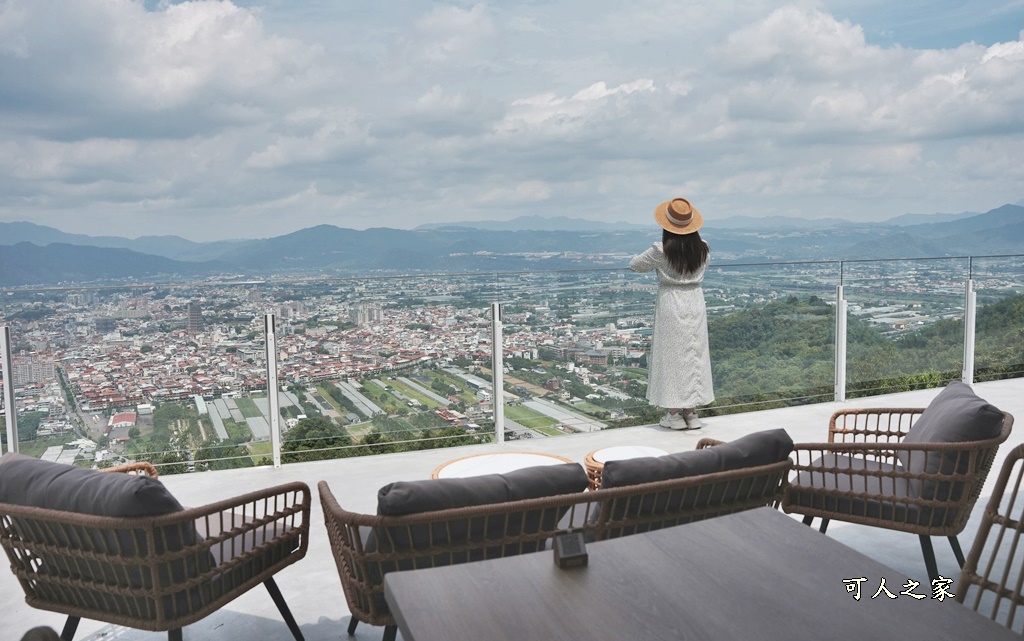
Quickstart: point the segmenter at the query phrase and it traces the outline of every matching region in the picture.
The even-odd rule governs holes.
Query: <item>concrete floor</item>
[[[568,436],[417,452],[411,452],[288,465],[278,469],[264,467],[161,477],[166,485],[184,505],[196,506],[297,479],[307,483],[313,491],[312,527],[307,557],[277,575],[276,581],[308,641],[336,641],[345,637],[350,617],[325,533],[316,490],[317,481],[326,480],[342,505],[350,510],[375,513],[377,489],[391,481],[429,478],[436,466],[457,457],[499,450],[548,452],[582,462],[587,453],[607,446],[645,444],[674,452],[692,449],[702,436],[728,441],[757,430],[785,427],[795,442],[818,442],[826,440],[828,419],[835,410],[852,407],[925,407],[940,390],[924,390],[861,399],[747,413],[706,419],[703,434],[681,433],[650,425]],[[221,611],[184,629],[185,641],[224,641],[250,638],[271,641],[287,641],[292,638],[266,591],[258,587],[234,601]],[[826,534],[924,584],[928,584],[917,536],[834,521]],[[47,624],[60,632],[65,617],[25,606],[23,592],[10,572],[0,572],[0,641],[15,640],[31,627]],[[1017,417],[1024,417],[1024,378],[974,385],[978,395]],[[76,640],[158,641],[166,634],[137,631],[83,619]],[[960,570],[946,542],[934,541],[940,575],[956,579]],[[960,541],[965,553],[970,549],[989,491],[987,486]],[[989,481],[993,483],[1004,453],[1024,441],[1024,428],[1019,427],[1002,447]],[[384,628],[360,625],[354,639],[379,641]]]

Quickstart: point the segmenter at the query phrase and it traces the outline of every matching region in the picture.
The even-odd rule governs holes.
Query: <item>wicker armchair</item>
[[[1024,634],[1024,617],[1017,617],[1018,611],[1024,604],[1024,562],[1021,544],[1024,533],[1024,462],[1024,445],[1019,445],[1009,452],[1003,464],[974,542],[966,560],[955,591],[955,599],[1020,634]]]
[[[263,582],[297,641],[303,638],[275,582],[274,574],[304,557],[307,549],[311,495],[306,483],[290,483],[198,507],[145,516],[104,516],[0,501],[0,542],[31,606],[67,615],[61,639],[71,641],[82,617],[149,631],[167,631],[170,641],[182,640],[182,628],[207,616],[255,586]]]
[[[804,523],[810,525],[816,516],[822,519],[820,530],[824,533],[831,519],[918,534],[929,577],[939,576],[930,536],[946,536],[961,567],[965,561],[957,537],[964,528],[990,469],[999,446],[1010,434],[1014,418],[1003,411],[1000,425],[996,409],[996,435],[976,440],[953,442],[910,442],[905,438],[926,409],[920,408],[853,409],[836,412],[829,422],[828,443],[795,444],[793,472],[781,505],[784,511],[804,515]]]

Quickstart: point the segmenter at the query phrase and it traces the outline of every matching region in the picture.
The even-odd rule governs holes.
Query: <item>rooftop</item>
[[[587,452],[616,445],[651,445],[673,452],[693,449],[701,436],[728,441],[757,430],[784,427],[796,442],[818,442],[826,440],[828,419],[836,409],[866,407],[925,407],[940,390],[930,389],[850,400],[708,418],[701,435],[670,431],[656,426],[639,426],[549,438],[284,465],[279,470],[268,466],[233,470],[162,476],[164,483],[183,504],[196,506],[297,479],[308,484],[314,493],[308,557],[275,576],[277,582],[307,641],[335,641],[345,637],[349,614],[328,543],[316,490],[316,482],[326,480],[344,508],[369,513],[375,513],[377,490],[391,481],[427,479],[438,465],[458,457],[493,451],[542,451],[582,462]],[[213,615],[184,629],[185,640],[231,641],[248,637],[271,641],[289,641],[292,637],[265,590],[255,588]],[[833,521],[827,535],[919,581],[926,573],[916,536]],[[66,617],[28,607],[12,573],[0,571],[0,605],[3,621],[18,623],[0,628],[0,641],[15,639],[31,627],[48,624],[59,632]],[[996,406],[1024,421],[1024,378],[975,384],[977,393]],[[82,620],[76,640],[153,641],[166,638],[166,634],[130,630],[100,622]],[[988,494],[1004,454],[1024,440],[1024,429],[1019,426],[1003,446],[966,530],[959,537],[966,554],[972,544]],[[937,542],[935,548],[940,574],[955,580],[960,573],[948,544]],[[384,629],[360,624],[353,639],[379,641]]]

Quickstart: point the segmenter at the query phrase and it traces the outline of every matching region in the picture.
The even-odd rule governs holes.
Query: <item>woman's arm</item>
[[[648,272],[656,268],[660,261],[662,254],[660,243],[656,243],[642,253],[637,255],[632,258],[629,265],[629,269],[635,272]]]

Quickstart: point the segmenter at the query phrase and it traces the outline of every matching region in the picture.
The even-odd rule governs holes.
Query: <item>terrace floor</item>
[[[549,452],[582,462],[587,452],[615,445],[652,445],[673,452],[691,449],[705,436],[728,441],[754,431],[784,427],[796,442],[818,442],[826,440],[828,419],[835,410],[852,407],[925,407],[940,390],[934,389],[704,419],[705,427],[700,435],[672,431],[655,426],[642,426],[567,436],[452,448],[287,465],[281,468],[263,467],[160,477],[184,505],[196,506],[296,479],[307,483],[314,493],[310,542],[307,557],[277,575],[276,580],[307,641],[344,640],[350,617],[328,543],[316,491],[317,481],[326,480],[342,505],[350,510],[375,513],[377,489],[391,481],[427,479],[438,465],[458,457],[497,450]],[[287,641],[292,638],[266,591],[258,587],[232,602],[221,611],[184,629],[184,640],[224,641],[248,638],[270,641]],[[833,521],[827,535],[925,584],[927,580],[917,536]],[[48,625],[61,632],[64,616],[27,607],[22,591],[10,571],[0,571],[0,641],[17,640],[30,627]],[[1024,422],[1024,378],[976,384],[977,394]],[[83,619],[76,640],[157,641],[167,634],[138,631]],[[960,571],[947,543],[934,542],[940,575],[956,580]],[[987,486],[960,541],[965,553],[970,549],[989,491]],[[988,481],[992,484],[1006,452],[1024,441],[1024,427],[1019,424],[1001,450]],[[384,628],[360,625],[353,639],[379,641]]]

